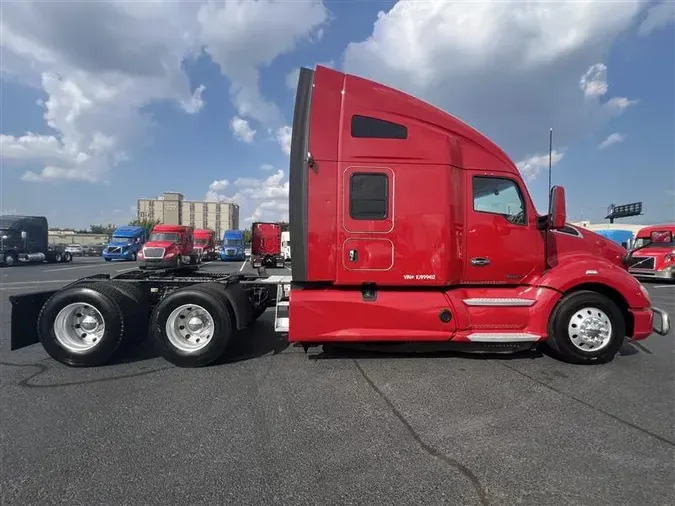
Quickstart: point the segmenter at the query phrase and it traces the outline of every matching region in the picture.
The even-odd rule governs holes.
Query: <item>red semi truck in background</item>
[[[289,210],[293,277],[206,273],[197,268],[147,272],[129,271],[107,280],[107,274],[82,279],[58,290],[11,296],[11,349],[40,342],[54,359],[72,366],[91,366],[108,362],[126,342],[141,338],[149,332],[162,357],[182,367],[204,366],[221,358],[235,332],[250,325],[270,306],[276,306],[275,329],[306,347],[336,342],[437,342],[447,348],[520,351],[546,342],[561,360],[586,364],[610,362],[627,337],[637,340],[669,332],[668,314],[652,305],[647,290],[628,271],[629,252],[601,235],[566,224],[565,189],[553,186],[549,195],[549,213],[538,215],[517,166],[498,146],[459,119],[414,97],[375,82],[319,66],[299,71],[291,141]],[[672,242],[672,234],[650,235],[653,242]]]
[[[631,257],[629,265],[629,272],[639,279],[657,279],[665,281],[675,281],[675,242],[672,237],[675,233],[675,223],[649,226],[640,229],[636,236],[631,253]]]
[[[284,267],[285,263],[281,247],[281,225],[278,223],[256,222],[252,224],[251,244],[251,264],[255,269],[262,266],[279,267]]]
[[[198,256],[200,261],[203,260],[209,261],[217,259],[215,232],[210,229],[196,229],[194,232],[194,251]]]
[[[192,226],[170,225],[159,224],[153,228],[148,239],[136,258],[141,262],[139,268],[145,269],[178,268],[188,264],[196,265],[199,259],[194,249],[194,230]]]

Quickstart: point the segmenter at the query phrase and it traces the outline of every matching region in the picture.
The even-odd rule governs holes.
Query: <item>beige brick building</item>
[[[208,228],[215,231],[220,239],[226,230],[239,229],[239,208],[238,204],[227,202],[193,201],[184,200],[183,195],[178,192],[164,192],[163,196],[151,199],[145,198],[138,199],[137,206],[138,220],[146,219],[157,220],[164,224],[188,225],[197,228]]]

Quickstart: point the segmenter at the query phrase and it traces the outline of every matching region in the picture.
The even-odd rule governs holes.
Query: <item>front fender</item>
[[[591,258],[576,258],[563,264],[559,264],[551,269],[538,280],[538,285],[556,290],[562,293],[566,293],[578,286],[591,283],[606,285],[621,294],[631,309],[642,309],[651,307],[651,302],[646,291],[639,281],[625,270],[607,261],[595,257]]]

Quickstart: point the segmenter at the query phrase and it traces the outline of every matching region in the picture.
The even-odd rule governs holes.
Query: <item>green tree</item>
[[[102,224],[90,225],[90,229],[89,232],[95,234],[107,235],[111,235],[118,226],[108,223],[110,224]]]
[[[287,222],[282,222],[284,221],[280,222],[279,223],[281,227],[281,230],[282,232],[289,231],[289,223]]]
[[[244,240],[245,244],[251,244],[252,236],[252,232],[251,228],[248,228],[244,230]]]
[[[135,219],[129,222],[129,226],[139,226],[144,228],[146,233],[146,238],[149,237],[151,231],[154,226],[160,224],[160,220],[157,219],[153,220],[147,219]]]

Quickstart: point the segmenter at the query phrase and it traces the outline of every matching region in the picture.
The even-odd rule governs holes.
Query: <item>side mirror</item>
[[[28,236],[27,232],[25,231],[21,231],[21,238],[25,240]]]
[[[671,243],[673,240],[673,235],[671,231],[655,231],[650,233],[650,241],[653,243]]]
[[[555,186],[551,188],[550,199],[549,229],[555,230],[564,228],[566,224],[566,215],[565,192],[564,188],[560,186]]]

